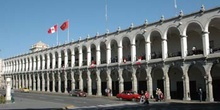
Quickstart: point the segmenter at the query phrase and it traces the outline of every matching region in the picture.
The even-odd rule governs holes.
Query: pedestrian
[[[202,101],[202,97],[203,93],[202,88],[199,88],[199,91],[198,91],[200,102]]]
[[[11,88],[11,102],[14,103],[15,103],[14,96],[14,90],[15,89]]]
[[[145,91],[145,100],[144,104],[149,104],[149,99],[148,101],[150,94],[149,96],[149,92],[147,91]]]
[[[145,94],[143,90],[141,90],[140,96],[141,94],[140,103],[143,104],[144,104],[145,100]]]

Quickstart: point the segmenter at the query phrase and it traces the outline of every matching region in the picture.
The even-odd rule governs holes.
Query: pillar
[[[190,85],[189,81],[190,83],[188,75],[188,70],[190,65],[186,64],[183,64],[185,65],[181,66],[183,73],[182,80],[183,78],[183,86],[184,92],[183,96],[184,96],[183,100],[191,100],[190,91]]]
[[[145,54],[146,61],[149,61],[151,58],[151,42],[146,42],[145,44],[145,48],[146,56]]]
[[[168,53],[167,43],[167,39],[162,39],[162,58],[163,60],[167,58],[168,54],[167,51]]]
[[[168,74],[169,67],[167,66],[165,66],[162,68],[164,73],[163,79],[164,81],[164,94],[166,99],[171,99],[170,94],[170,82]]]
[[[74,71],[71,71],[71,88],[72,90],[75,89],[75,84]]]
[[[203,52],[204,56],[205,56],[209,55],[210,51],[210,48],[209,44],[210,46],[209,41],[209,32],[205,31],[203,31],[202,34],[203,48]]]
[[[135,44],[131,44],[131,62],[135,62],[136,60],[136,48]]]
[[[131,72],[132,76],[131,78],[132,82],[132,90],[138,92],[137,85],[137,80],[136,73],[136,69],[133,65],[132,70],[132,74]],[[131,73],[126,73],[129,74]]]
[[[118,46],[118,63],[122,63],[122,61],[123,57],[122,59],[123,54],[122,50],[122,46]]]
[[[204,77],[205,81],[206,93],[206,101],[211,102],[215,101],[214,100],[213,95],[213,87],[212,83],[211,70],[213,64],[211,63],[206,63],[206,65],[204,65],[205,71],[206,71],[206,75]]]
[[[98,70],[97,69],[96,74],[97,88],[97,94],[95,95],[99,96],[102,96],[101,87],[101,81],[100,74],[100,70]]]
[[[182,58],[186,57],[188,53],[187,48],[187,36],[183,35],[181,35],[181,50]]]
[[[123,92],[124,90],[124,80],[122,75],[123,73],[123,69],[119,68],[118,70],[119,78],[119,93]]]
[[[91,71],[89,70],[87,70],[87,91],[88,95],[92,95],[92,84],[91,75]]]

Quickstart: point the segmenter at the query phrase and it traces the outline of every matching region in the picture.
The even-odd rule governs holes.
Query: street
[[[120,101],[114,97],[98,97],[94,96],[84,97],[73,97],[66,95],[68,94],[50,93],[34,92],[26,93],[22,93],[19,91],[15,91],[15,103],[7,104],[0,104],[0,109],[31,109],[62,109],[83,110],[136,110],[213,110],[220,109],[220,103],[216,102],[212,103],[205,102],[191,101],[175,101],[177,100],[171,101],[159,102],[155,102],[151,100],[149,105],[144,105],[137,102],[127,101]],[[4,94],[5,90],[0,90],[0,94]]]

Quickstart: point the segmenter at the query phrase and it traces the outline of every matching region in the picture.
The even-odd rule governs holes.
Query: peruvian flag
[[[70,22],[66,21],[60,26],[61,30],[63,30],[63,31],[69,27],[69,23]]]
[[[54,27],[49,28],[48,33],[49,34],[55,33],[57,30],[57,25],[52,26]]]

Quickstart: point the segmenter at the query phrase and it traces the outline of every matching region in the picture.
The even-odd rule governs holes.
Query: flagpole
[[[68,44],[69,42],[69,32],[70,24],[69,26],[70,22],[69,24],[69,19],[67,20],[68,22],[68,26],[67,39]]]
[[[59,45],[58,38],[58,27],[57,28],[57,45]],[[57,27],[58,25],[58,24],[57,22]]]

